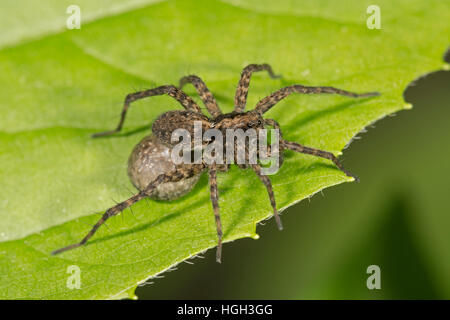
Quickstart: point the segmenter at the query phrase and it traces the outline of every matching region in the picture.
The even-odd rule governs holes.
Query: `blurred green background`
[[[362,182],[339,185],[287,209],[282,216],[285,229],[279,233],[272,218],[256,230],[261,236],[259,240],[245,239],[224,245],[224,260],[222,265],[215,263],[213,250],[206,252],[203,259],[192,259],[193,265],[181,263],[177,271],[165,273],[164,277],[137,289],[139,299],[434,299],[450,299],[450,245],[448,235],[450,228],[449,180],[450,164],[449,131],[450,109],[450,71],[438,71],[418,80],[405,91],[405,101],[415,104],[413,109],[379,121],[344,151],[345,165],[359,175]],[[381,268],[381,290],[367,290],[367,267],[374,264]]]

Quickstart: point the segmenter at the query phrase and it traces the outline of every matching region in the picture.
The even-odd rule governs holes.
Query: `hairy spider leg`
[[[59,249],[52,252],[52,256],[81,246],[85,244],[96,232],[109,218],[118,214],[135,203],[147,197],[160,184],[168,182],[174,182],[191,177],[201,172],[206,167],[202,165],[196,165],[198,166],[193,166],[188,169],[179,169],[171,173],[159,175],[155,180],[148,184],[148,186],[137,194],[122,202],[121,202],[107,210],[84,238],[79,242]]]
[[[124,201],[119,203],[112,207],[107,210],[89,232],[81,241],[59,249],[52,252],[52,256],[84,245],[96,232],[100,227],[102,225],[106,222],[107,219],[118,214],[124,210],[145,197],[145,195],[143,192],[139,192],[139,193]]]
[[[278,131],[279,137],[278,135],[279,141],[282,141],[282,133],[281,128],[278,122],[273,119],[263,119],[263,122],[264,126],[271,126]],[[280,165],[280,168],[284,161],[283,148],[283,146],[280,142],[277,156],[279,157],[279,167]],[[267,148],[267,156],[270,157],[272,156],[272,145],[268,143]]]
[[[235,95],[234,106],[235,104],[235,112],[240,112],[238,113],[244,112],[246,104],[249,87],[250,80],[253,72],[263,71],[264,70],[268,71],[270,77],[274,79],[282,77],[280,75],[276,75],[269,64],[250,64],[243,69]]]
[[[272,108],[276,104],[280,101],[288,96],[293,93],[312,94],[337,94],[357,98],[370,97],[379,95],[379,92],[371,92],[359,94],[336,88],[333,87],[321,86],[312,87],[300,85],[291,85],[278,90],[274,92],[268,96],[260,100],[256,105],[255,110],[261,114],[263,114]]]
[[[284,148],[292,150],[301,153],[307,154],[324,158],[330,160],[343,172],[350,177],[354,177],[355,181],[359,182],[359,178],[355,175],[346,170],[333,153],[326,151],[318,149],[307,147],[297,143],[284,140],[281,142]]]
[[[275,219],[279,230],[282,230],[283,228],[282,224],[278,211],[276,207],[275,197],[273,192],[272,185],[270,180],[266,175],[262,174],[260,165],[254,164],[255,165],[251,165],[251,167],[265,186],[266,187],[274,214]]]
[[[216,255],[216,261],[221,263],[222,247],[222,237],[223,235],[222,230],[222,226],[220,216],[218,199],[219,199],[217,184],[217,172],[216,165],[212,164],[210,167],[209,172],[210,196],[214,213],[217,231],[218,241]]]
[[[176,100],[187,110],[196,112],[201,113],[200,107],[196,104],[194,100],[181,90],[172,85],[166,85],[155,88],[128,94],[125,99],[121,117],[116,129],[108,131],[93,134],[92,137],[97,137],[110,135],[119,132],[122,128],[126,115],[128,109],[131,103],[137,100],[142,99],[148,97],[162,95],[166,94],[170,96]]]
[[[215,118],[222,114],[217,102],[213,95],[204,82],[201,78],[195,75],[187,75],[189,76],[182,77],[179,81],[179,89],[182,89],[185,84],[190,83],[195,87],[201,99],[205,105],[208,111],[213,118]]]
[[[356,98],[378,96],[379,92],[369,92],[360,94],[332,87],[325,87],[321,86],[315,87],[311,87],[300,85],[292,85],[278,90],[259,101],[254,109],[262,115],[280,101],[293,93],[314,94],[319,94],[323,93],[330,94],[337,94]],[[294,142],[289,142],[281,139],[281,145],[285,148],[298,152],[312,155],[328,159],[334,162],[338,168],[348,176],[353,177],[357,182],[360,179],[355,175],[348,172],[331,152],[304,146]],[[279,128],[279,125],[273,119],[268,119],[264,122]]]

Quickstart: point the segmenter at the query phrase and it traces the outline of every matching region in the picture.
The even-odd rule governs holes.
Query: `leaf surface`
[[[133,297],[136,285],[216,245],[216,234],[206,176],[202,177],[191,193],[173,202],[143,201],[133,206],[133,216],[129,211],[108,221],[108,227],[102,227],[87,246],[54,257],[49,254],[52,250],[80,240],[103,211],[118,201],[128,198],[133,188],[126,175],[127,159],[134,145],[150,132],[151,122],[163,112],[181,107],[167,97],[157,97],[134,103],[125,124],[124,133],[105,139],[91,139],[90,134],[116,126],[125,94],[136,90],[177,82],[181,76],[194,73],[203,78],[226,113],[232,110],[234,93],[241,69],[248,63],[269,63],[283,78],[275,81],[262,73],[253,75],[249,94],[248,107],[280,87],[296,83],[308,85],[329,85],[356,92],[380,91],[381,97],[357,100],[344,97],[291,95],[266,114],[281,124],[286,139],[340,154],[353,137],[371,123],[391,113],[412,107],[404,103],[402,93],[408,83],[427,72],[443,68],[442,55],[450,41],[449,8],[442,0],[413,5],[408,1],[379,1],[382,14],[382,30],[369,30],[366,26],[366,6],[360,1],[346,1],[342,8],[330,1],[308,1],[300,8],[293,1],[278,1],[276,8],[268,1],[163,1],[129,11],[124,9],[82,25],[81,30],[69,30],[4,47],[0,52],[0,107],[3,115],[0,119],[0,175],[2,182],[0,204],[0,298],[41,298],[96,299]],[[219,176],[220,207],[226,242],[246,237],[257,238],[256,224],[272,215],[266,190],[253,172],[234,169]],[[285,163],[278,173],[271,177],[278,205],[281,210],[323,189],[350,180],[327,161],[287,151]],[[70,290],[66,285],[69,265],[77,265],[81,271],[81,289]],[[200,103],[192,87],[185,89]],[[51,1],[43,1],[38,5],[51,7]]]

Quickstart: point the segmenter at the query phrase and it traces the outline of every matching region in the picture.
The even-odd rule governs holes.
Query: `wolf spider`
[[[166,94],[178,101],[186,110],[165,112],[152,124],[152,131],[160,142],[166,145],[171,145],[171,135],[174,130],[181,127],[188,129],[192,134],[194,121],[201,121],[202,129],[215,128],[224,132],[228,129],[262,129],[268,126],[280,130],[279,124],[274,119],[264,119],[263,115],[281,100],[293,93],[312,94],[337,94],[356,98],[380,95],[376,92],[372,92],[359,94],[332,87],[292,85],[279,89],[258,102],[253,110],[245,112],[248,91],[252,72],[267,71],[271,78],[277,78],[269,64],[250,64],[243,69],[234,100],[234,111],[226,114],[222,113],[213,95],[202,80],[197,75],[190,75],[180,79],[179,87],[168,85],[128,94],[125,99],[121,117],[116,129],[109,131],[94,134],[93,137],[107,136],[119,132],[122,128],[126,114],[132,102],[143,98]],[[118,214],[135,203],[150,196],[153,191],[161,184],[180,181],[190,178],[208,170],[209,174],[210,197],[214,213],[218,239],[216,258],[217,262],[221,262],[222,238],[222,226],[219,212],[217,178],[217,171],[227,171],[230,164],[221,165],[214,163],[208,165],[204,162],[200,164],[182,164],[174,166],[174,170],[159,175],[144,188],[130,198],[108,209],[85,237],[79,242],[52,252],[53,255],[84,245],[107,219]],[[356,176],[345,170],[336,157],[330,152],[305,146],[298,143],[284,140],[279,130],[280,157],[284,149],[289,149],[297,152],[325,158],[332,161],[346,175],[358,180]],[[282,224],[278,213],[270,179],[261,173],[262,167],[258,164],[245,164],[238,167],[252,169],[266,187],[277,225],[281,231]],[[211,117],[204,116],[196,102],[180,89],[187,83],[191,83],[196,89]]]

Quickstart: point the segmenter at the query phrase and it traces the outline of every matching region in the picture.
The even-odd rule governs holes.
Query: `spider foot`
[[[91,135],[92,138],[96,138],[100,137],[107,136],[117,133],[119,130],[112,130],[108,131],[95,133]]]
[[[221,263],[222,247],[222,241],[223,240],[219,239],[216,251],[216,262]]]
[[[281,220],[281,219],[278,212],[277,212],[274,214],[277,225],[279,230],[281,231],[283,230],[283,226]]]

